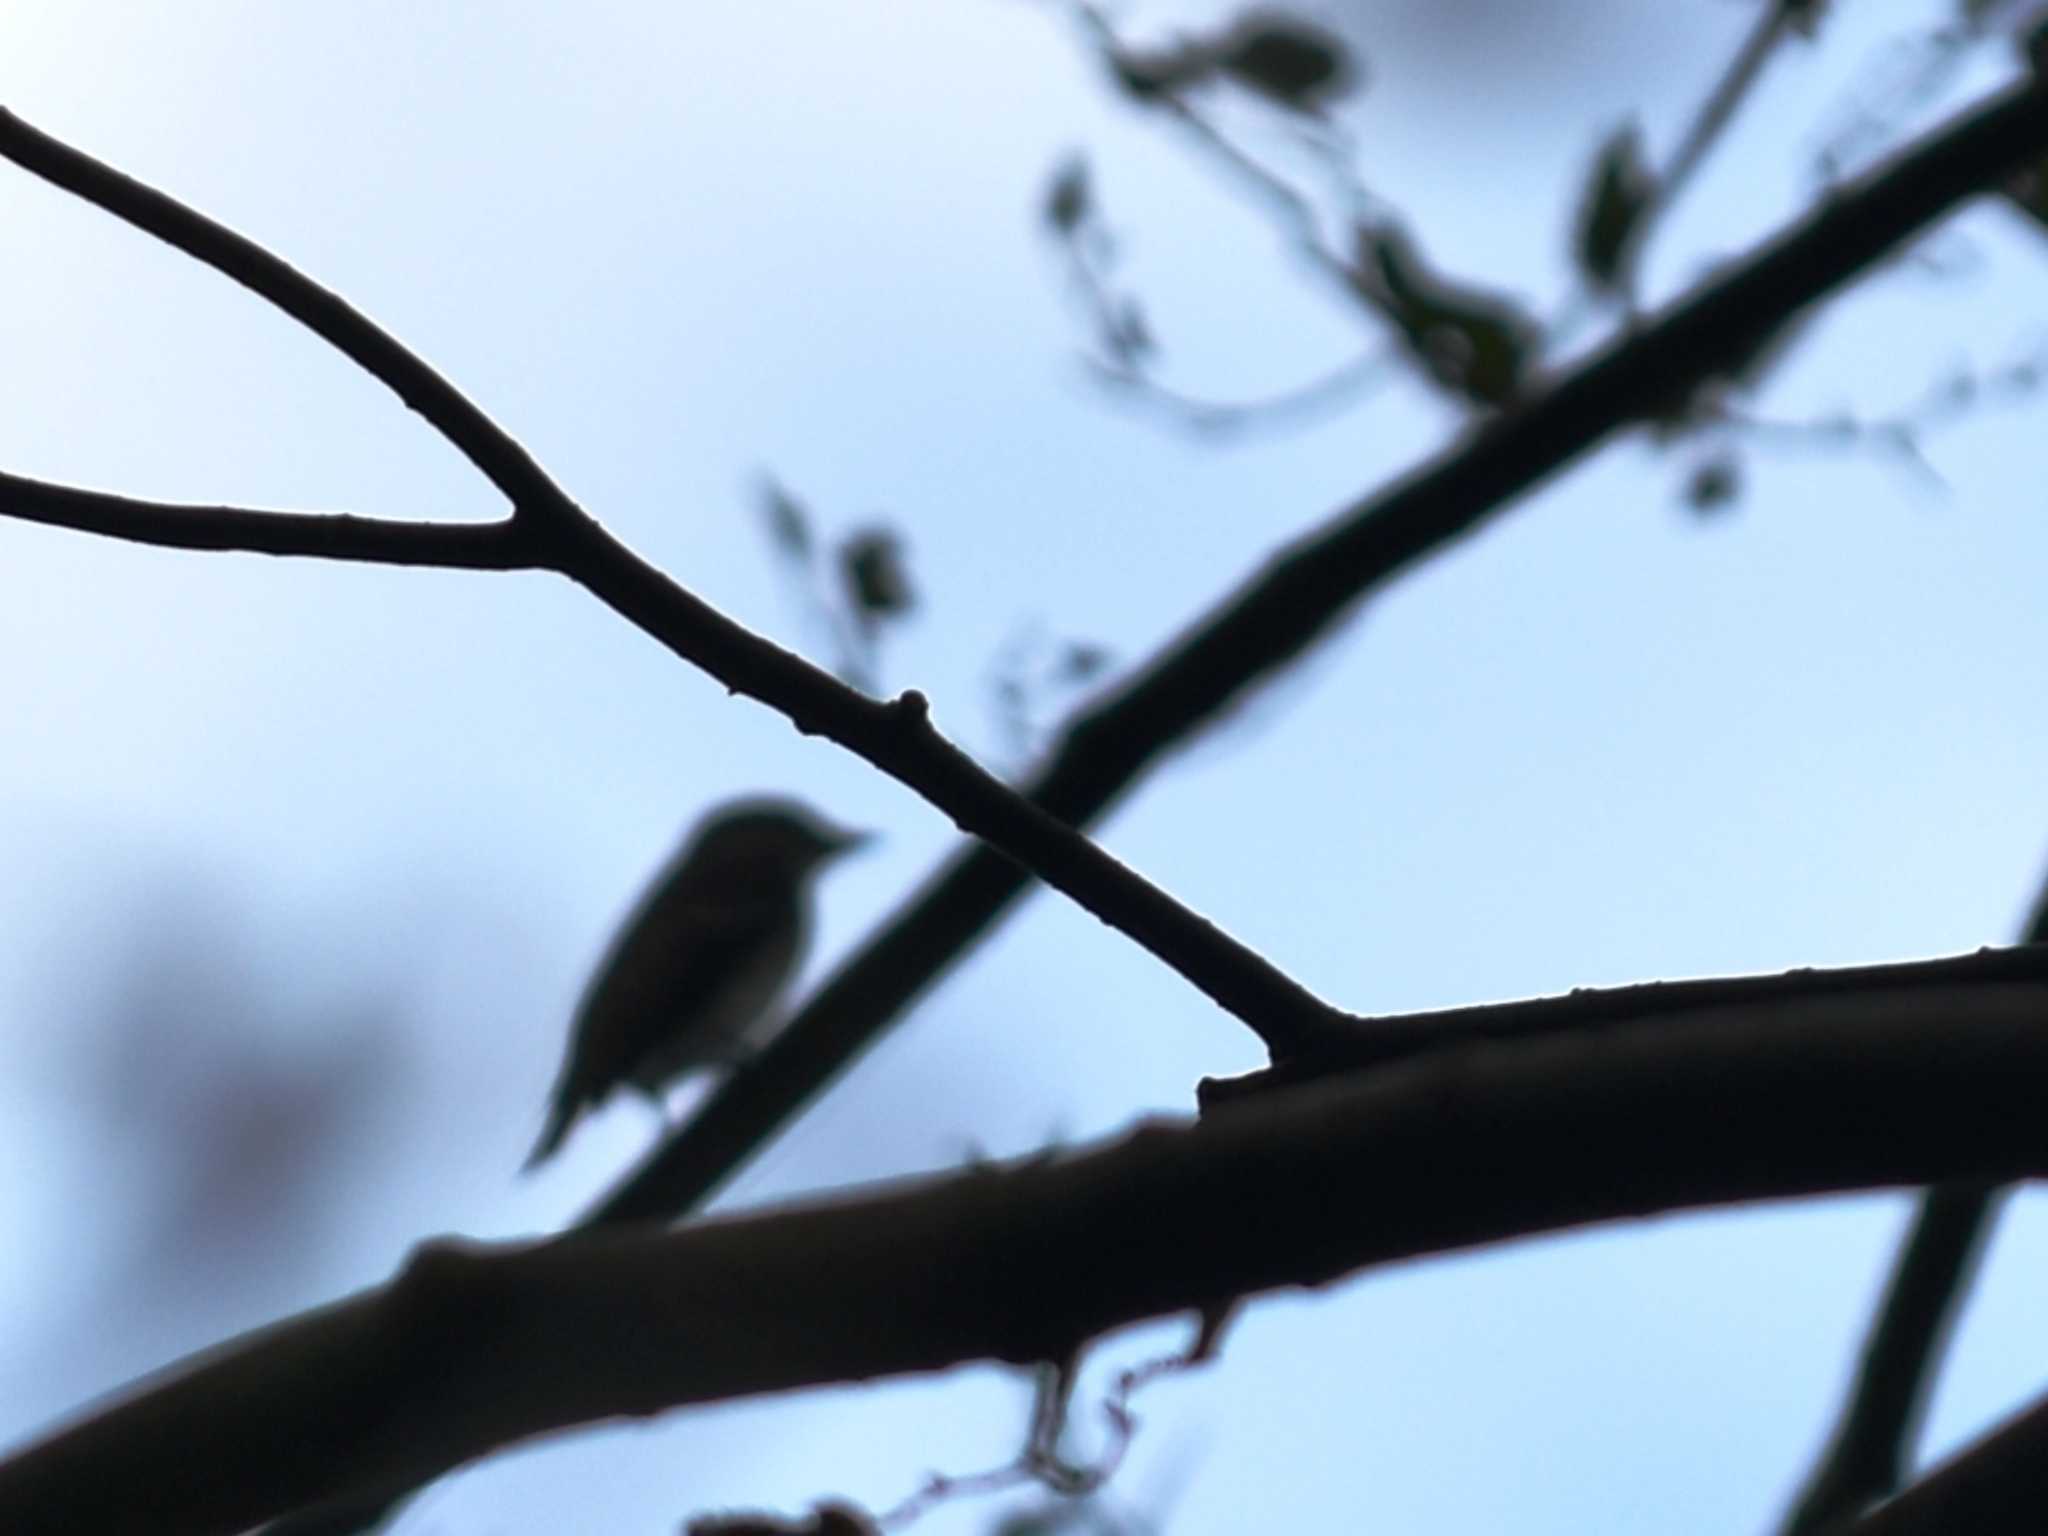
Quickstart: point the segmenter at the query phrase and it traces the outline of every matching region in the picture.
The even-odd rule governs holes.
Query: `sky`
[[[1061,9],[1011,0],[871,3],[83,7],[16,0],[0,14],[0,100],[34,124],[223,220],[346,296],[459,383],[631,546],[743,623],[829,662],[830,648],[762,531],[756,489],[772,474],[834,539],[884,520],[903,536],[920,605],[883,653],[882,684],[923,689],[943,730],[1004,773],[1029,765],[997,707],[997,677],[1083,641],[1132,666],[1289,540],[1457,435],[1457,413],[1410,381],[1293,429],[1201,441],[1091,381],[1080,314],[1037,212],[1052,167],[1081,150],[1176,389],[1220,399],[1270,394],[1377,344],[1231,181],[1108,89]],[[826,881],[811,980],[891,912],[953,844],[946,820],[860,763],[707,681],[556,577],[412,571],[149,550],[0,521],[0,1217],[15,1238],[0,1257],[0,1442],[12,1444],[188,1351],[388,1277],[420,1238],[551,1232],[635,1161],[655,1130],[642,1104],[611,1107],[538,1177],[519,1180],[576,995],[613,922],[696,814],[729,794],[776,789],[884,837]],[[1740,503],[1708,518],[1682,504],[1689,452],[1629,437],[1574,465],[1478,536],[1435,556],[1148,780],[1100,830],[1110,849],[1343,1007],[1387,1013],[1619,982],[1921,957],[2011,939],[2048,867],[2048,634],[2034,402],[1991,402],[1928,441],[1928,474],[1881,453],[1793,438],[1745,437]],[[1112,1502],[1178,1535],[1347,1523],[1388,1531],[1764,1530],[1825,1428],[1910,1201],[1893,1193],[1640,1223],[1407,1266],[1251,1308],[1213,1369],[1152,1387]],[[0,466],[150,497],[462,520],[498,514],[491,490],[377,385],[232,284],[10,167],[0,167]],[[1594,147],[1632,112],[1661,156],[1750,20],[1749,5],[1384,3],[1320,12],[1362,50],[1368,78],[1342,116],[1360,179],[1450,266],[1556,315],[1572,304],[1567,215]],[[1257,1042],[1155,962],[1055,896],[1038,894],[726,1193],[726,1207],[1111,1134],[1145,1112],[1187,1113],[1197,1078],[1257,1066]],[[877,1509],[1016,1449],[1028,1396],[1014,1372],[970,1371],[691,1411],[526,1446],[440,1483],[397,1523],[404,1536],[672,1530],[691,1511],[851,1497]],[[1986,376],[2047,346],[2048,262],[2038,226],[1985,202],[1826,310],[1751,407],[1773,421],[1903,412],[1960,369]],[[1651,300],[1676,293],[1806,204],[1817,151],[1908,69],[1945,6],[1901,2],[1841,12],[1779,61],[1650,252]],[[1929,1444],[1953,1447],[2037,1392],[2048,1211],[2024,1195],[2001,1229],[1933,1407]],[[2012,69],[1994,43],[1896,131],[1935,120]],[[1106,1344],[1077,1414],[1115,1371],[1181,1340],[1174,1324]],[[917,1530],[983,1531],[1000,1505],[942,1507]],[[1132,35],[1162,37],[1194,11],[1133,9]],[[1040,739],[1075,698],[1041,690]],[[1232,120],[1283,156],[1270,115]]]

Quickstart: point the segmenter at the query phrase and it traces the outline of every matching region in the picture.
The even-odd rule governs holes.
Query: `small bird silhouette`
[[[661,1106],[666,1085],[694,1068],[730,1064],[742,1058],[801,959],[810,928],[809,885],[822,865],[868,841],[870,834],[836,828],[791,799],[765,798],[732,801],[705,816],[619,928],[580,1001],[543,1131],[523,1168],[530,1170],[555,1152],[578,1117],[624,1083],[637,1088]]]

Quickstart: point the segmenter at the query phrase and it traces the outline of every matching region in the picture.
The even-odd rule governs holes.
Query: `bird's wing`
[[[726,1059],[788,978],[803,938],[802,910],[794,899],[764,899],[745,891],[735,899],[707,904],[671,879],[659,883],[620,926],[577,1009],[568,1049],[541,1134],[525,1166],[530,1169],[553,1154],[580,1113],[624,1081],[652,1088],[685,1068]]]
[[[792,899],[763,899],[752,892],[737,893],[736,899],[710,901],[671,882],[657,887],[619,930],[579,1006],[573,1030],[577,1085],[583,1098],[599,1097],[614,1083],[638,1077],[645,1058],[667,1046],[675,1067],[719,1060],[766,1006],[793,964],[801,932],[801,913]]]

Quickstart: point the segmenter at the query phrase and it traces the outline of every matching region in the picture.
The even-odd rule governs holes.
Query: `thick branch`
[[[1930,960],[1826,969],[1803,968],[1783,973],[1578,989],[1562,996],[1361,1019],[1323,1038],[1314,1053],[1237,1078],[1204,1080],[1199,1095],[1205,1111],[1303,1084],[1374,1069],[1409,1058],[1492,1041],[1510,1042],[1610,1030],[1664,1028],[1711,1010],[1790,1006],[1826,999],[1875,1007],[1918,993],[1984,985],[2048,985],[2048,946],[2027,945]]]
[[[2002,1179],[2048,1172],[2048,985],[1989,983],[1870,997],[1814,996],[1780,1006],[1706,1011],[1671,1026],[1485,1045],[1274,1095],[1196,1124],[1159,1122],[1085,1155],[926,1180],[833,1203],[660,1230],[583,1235],[536,1246],[424,1251],[395,1285],[263,1332],[0,1466],[0,1527],[13,1532],[233,1532],[277,1510],[432,1475],[522,1436],[716,1399],[993,1360],[1061,1359],[1107,1329],[1277,1287],[1328,1285],[1366,1266],[1668,1209],[1953,1178]]]
[[[1079,717],[1031,791],[1034,801],[1064,822],[1083,826],[1103,813],[1170,749],[1222,715],[1233,701],[1327,633],[1357,602],[1430,553],[1475,530],[1574,458],[1674,395],[1682,395],[1948,211],[2048,147],[2048,98],[2032,85],[2006,92],[1831,199],[1826,207],[1635,334],[1568,375],[1525,407],[1386,490],[1345,509],[1191,627],[1118,694]],[[781,1036],[589,1215],[596,1222],[673,1218],[707,1197],[943,974],[1026,888],[1026,878],[992,855],[968,849],[941,866],[904,911],[836,972]]]

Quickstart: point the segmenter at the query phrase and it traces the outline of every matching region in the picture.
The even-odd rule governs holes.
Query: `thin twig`
[[[483,570],[528,569],[538,562],[525,528],[515,518],[488,523],[411,522],[343,514],[319,514],[157,502],[71,487],[0,472],[0,517],[169,548],[316,557],[368,563]]]
[[[1852,1389],[1844,1403],[1836,1431],[1781,1526],[1782,1536],[1812,1536],[1894,1494],[1905,1481],[1939,1361],[2007,1190],[1995,1185],[1942,1185],[1924,1193],[1868,1333]]]
[[[1865,1340],[1858,1368],[1833,1433],[1780,1527],[1782,1536],[1807,1536],[1895,1494],[1907,1477],[1929,1397],[1954,1325],[2005,1201],[2006,1188],[1968,1184],[1939,1186],[1924,1192]],[[2048,882],[2042,883],[2021,938],[2033,953],[2048,955]]]
[[[1929,387],[1920,401],[1899,412],[1868,418],[1845,411],[1819,418],[1788,419],[1759,415],[1724,399],[1703,404],[1699,414],[1706,423],[1725,427],[1762,446],[1793,446],[1825,451],[1864,449],[1906,466],[1924,483],[1945,490],[1948,484],[1922,449],[1926,440],[1993,408],[2025,404],[2037,397],[2048,374],[2048,348],[2037,343],[2015,360],[1981,374],[1960,369]]]
[[[1127,397],[1157,406],[1198,434],[1219,435],[1337,408],[1387,373],[1394,358],[1386,350],[1377,348],[1324,374],[1268,398],[1235,402],[1205,401],[1182,393],[1154,377],[1141,353],[1083,360],[1092,373]],[[1290,246],[1316,276],[1330,284],[1354,313],[1362,304],[1358,277],[1348,253],[1332,249],[1322,236],[1322,216],[1313,198],[1238,144],[1179,90],[1163,87],[1146,98],[1147,105],[1172,121],[1198,152],[1212,158],[1232,180],[1265,206],[1286,234]],[[1082,0],[1072,7],[1080,25],[1106,65],[1118,58],[1123,47],[1105,13]],[[1076,252],[1076,263],[1099,334],[1113,336],[1118,307],[1111,303],[1100,278]],[[1329,158],[1324,145],[1312,139],[1315,148]]]
[[[516,512],[533,502],[564,502],[568,499],[524,449],[447,380],[348,303],[262,247],[161,192],[32,127],[10,111],[0,107],[0,155],[222,273],[305,326],[387,386],[468,459],[508,498]]]
[[[1659,179],[1656,204],[1665,206],[1681,192],[1762,74],[1763,68],[1791,28],[1798,9],[1813,9],[1809,0],[1766,0],[1749,34],[1702,105]]]
[[[1635,311],[1643,255],[1657,226],[1662,222],[1762,74],[1763,69],[1788,31],[1801,0],[1764,0],[1760,12],[1736,52],[1703,101],[1662,172],[1652,180],[1646,200],[1631,224],[1615,264],[1614,287],[1623,297],[1631,316]]]
[[[1107,357],[1083,356],[1084,367],[1112,399],[1151,406],[1192,434],[1211,439],[1232,437],[1306,416],[1322,416],[1342,410],[1367,389],[1390,376],[1398,362],[1390,350],[1376,349],[1352,358],[1315,377],[1268,396],[1235,400],[1207,399],[1179,391],[1155,378],[1150,372]]]
[[[461,567],[482,563],[544,566],[566,575],[681,657],[727,686],[784,713],[801,732],[827,737],[918,792],[953,820],[1154,953],[1254,1030],[1277,1058],[1286,1056],[1342,1015],[1259,956],[981,768],[933,727],[924,696],[910,691],[889,704],[865,697],[817,666],[736,623],[632,553],[565,494],[515,440],[410,350],[342,300],[261,247],[175,200],[27,125],[0,108],[0,155],[229,276],[312,330],[394,391],[472,461],[512,502],[511,522],[492,535],[453,529],[434,534],[406,525],[310,519],[302,530],[272,515],[220,508],[210,525],[194,510],[44,486],[26,498],[49,521],[68,511],[75,526],[182,547],[266,549],[274,553],[349,555],[358,547],[403,548],[420,564],[431,550],[449,551]]]
[[[1163,88],[1146,101],[1172,118],[1200,150],[1212,156],[1252,194],[1268,205],[1292,234],[1291,243],[1311,267],[1355,299],[1348,260],[1327,248],[1320,235],[1320,216],[1313,201],[1292,184],[1231,141],[1177,91]],[[1118,58],[1123,46],[1101,8],[1082,0],[1073,7],[1077,19],[1105,62]]]

